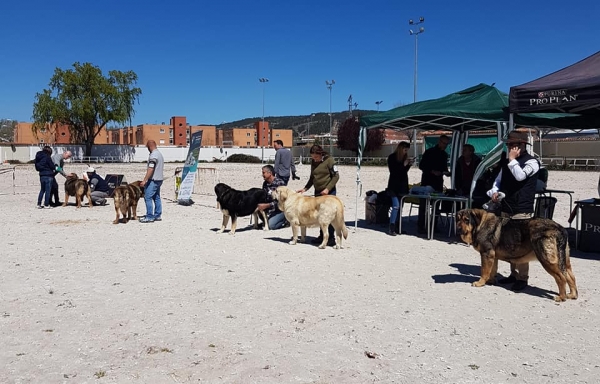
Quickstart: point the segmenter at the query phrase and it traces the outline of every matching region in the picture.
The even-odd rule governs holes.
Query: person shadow
[[[467,283],[471,284],[480,279],[481,268],[477,265],[470,265],[458,263],[453,263],[448,266],[455,268],[458,273],[445,274],[441,275],[432,275],[432,278],[436,284],[463,283]],[[519,292],[533,296],[544,298],[553,299],[557,292],[548,290],[534,286],[528,285],[526,288]],[[493,286],[510,291],[512,284],[503,285],[496,282]],[[496,281],[497,281],[504,277],[500,274],[496,274]]]

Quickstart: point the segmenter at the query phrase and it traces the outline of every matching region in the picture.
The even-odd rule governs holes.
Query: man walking
[[[274,140],[274,147],[276,150],[275,161],[274,165],[275,175],[282,180],[287,187],[290,177],[290,173],[293,175],[294,179],[300,179],[295,175],[296,171],[291,152],[289,149],[284,148],[282,140]]]
[[[146,216],[138,220],[143,223],[151,223],[155,221],[161,221],[162,209],[162,204],[160,196],[160,191],[163,181],[163,176],[164,160],[162,155],[158,149],[155,140],[148,140],[146,147],[150,153],[147,165],[147,170],[143,180],[140,184],[144,189],[144,198],[146,206]]]
[[[61,174],[66,180],[67,174],[64,170],[64,162],[72,157],[71,151],[66,151],[62,153],[57,153],[51,156],[53,162],[55,167],[55,170],[52,182],[51,192],[51,196],[55,200],[51,204],[55,206],[59,206],[62,204],[59,199],[59,187],[57,182],[55,178],[57,174]]]

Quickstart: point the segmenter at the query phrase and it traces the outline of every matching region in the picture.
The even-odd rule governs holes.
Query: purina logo
[[[577,101],[578,95],[568,95],[566,90],[562,89],[563,90],[558,90],[542,91],[537,93],[538,98],[530,98],[530,106],[537,105],[555,104],[569,102],[573,101]]]

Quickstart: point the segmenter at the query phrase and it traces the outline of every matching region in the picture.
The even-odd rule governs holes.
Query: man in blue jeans
[[[146,206],[146,216],[138,220],[143,223],[151,223],[155,221],[161,221],[162,209],[162,204],[160,196],[160,191],[163,179],[164,160],[162,154],[158,151],[156,143],[154,140],[149,140],[146,146],[150,153],[147,166],[147,170],[143,180],[140,184],[144,189],[144,198]]]
[[[49,146],[45,146],[42,150],[36,153],[35,162],[35,169],[39,172],[40,180],[40,191],[38,196],[37,205],[38,209],[47,208],[53,208],[50,204],[50,198],[52,183],[53,178],[54,180],[54,164],[51,158],[52,150]],[[44,204],[42,207],[42,198]]]
[[[262,175],[264,180],[262,188],[268,193],[268,203],[258,204],[258,210],[265,211],[268,219],[268,225],[271,230],[283,228],[285,226],[286,222],[285,216],[283,212],[279,210],[277,200],[273,200],[272,193],[280,186],[284,186],[285,184],[283,180],[275,175],[274,167],[270,165],[266,165],[262,167]],[[262,219],[262,215],[258,217]]]

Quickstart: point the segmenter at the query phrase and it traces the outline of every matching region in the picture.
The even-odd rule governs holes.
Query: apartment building
[[[14,143],[19,144],[31,144],[35,145],[44,144],[67,144],[71,143],[71,134],[67,125],[48,125],[37,132],[33,132],[33,123],[29,122],[19,122],[14,132]],[[98,134],[95,139],[95,144],[107,144],[111,142],[110,135],[104,127]]]

